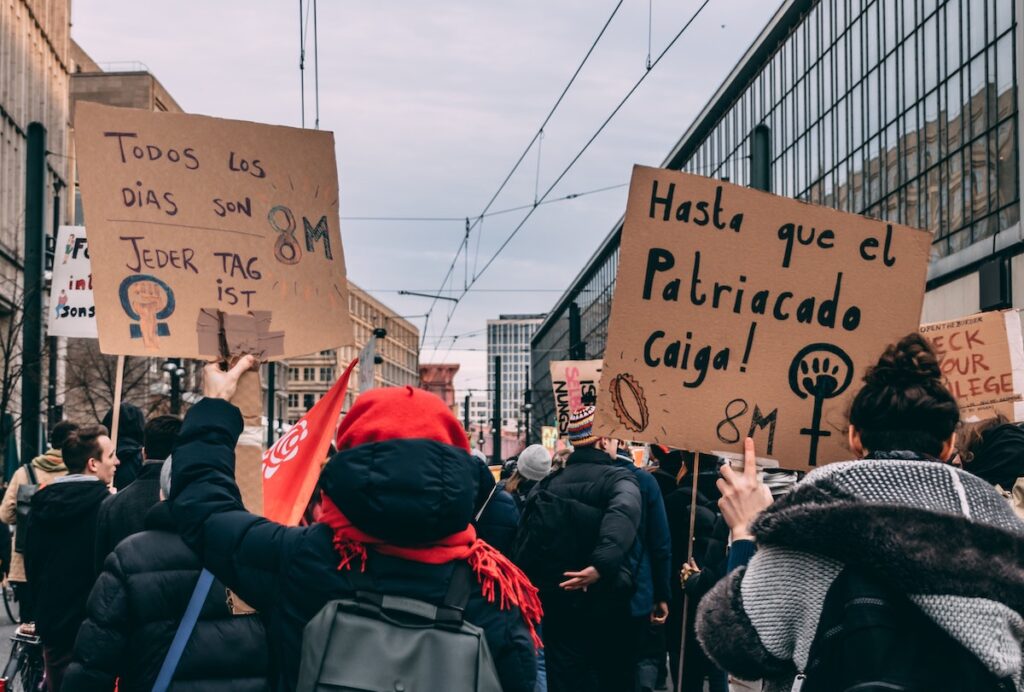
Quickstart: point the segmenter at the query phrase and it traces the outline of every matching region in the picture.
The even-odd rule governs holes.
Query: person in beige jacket
[[[78,429],[78,425],[69,421],[60,421],[54,428],[50,435],[51,448],[44,454],[33,459],[31,463],[37,484],[41,487],[68,473],[63,461],[61,450],[65,441],[71,433]],[[15,590],[20,606],[21,619],[25,622],[31,622],[31,606],[28,590],[24,587],[27,582],[23,556],[13,548],[12,541],[11,563],[8,567],[8,578]],[[17,520],[16,512],[18,489],[22,484],[31,483],[26,467],[21,465],[13,475],[0,504],[0,521],[11,526],[16,526]]]

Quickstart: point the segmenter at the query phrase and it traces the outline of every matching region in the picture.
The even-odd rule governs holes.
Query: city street
[[[663,681],[671,692],[883,689],[1024,692],[1024,0],[578,0],[334,2],[3,0],[0,20],[0,520],[17,545],[2,567],[28,593],[37,631],[23,673],[63,692],[402,690],[433,692],[650,692]],[[6,661],[15,627],[0,617],[0,663]]]

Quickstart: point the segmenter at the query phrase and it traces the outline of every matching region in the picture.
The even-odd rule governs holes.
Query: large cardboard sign
[[[295,356],[348,344],[352,340],[343,249],[339,230],[337,177],[333,134],[191,115],[158,113],[81,103],[77,108],[75,131],[80,182],[94,266],[93,287],[100,310],[97,316],[101,351],[112,354],[203,357],[252,353],[266,359]]]
[[[1020,314],[1016,309],[976,314],[956,320],[921,325],[920,332],[930,340],[939,356],[941,369],[946,385],[958,400],[962,418],[968,421],[983,420],[1001,414],[1012,421],[1024,421],[1024,342],[1022,338]]]
[[[573,411],[596,398],[602,364],[602,360],[589,360],[585,361],[550,361],[550,367],[559,435],[567,435],[569,418]]]
[[[58,230],[52,275],[47,332],[49,336],[62,337],[97,338],[96,309],[92,286],[93,280],[85,228],[80,226],[61,226]]]
[[[595,429],[601,434],[697,451],[738,450],[744,436],[754,437],[759,455],[778,460],[782,468],[799,470],[846,458],[847,408],[866,366],[874,362],[886,345],[918,328],[931,240],[929,233],[852,215],[689,174],[637,166],[633,171],[599,394]]]

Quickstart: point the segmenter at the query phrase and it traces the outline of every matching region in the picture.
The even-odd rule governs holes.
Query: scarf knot
[[[351,569],[358,560],[360,572],[365,572],[369,548],[379,553],[426,564],[444,564],[456,560],[464,560],[469,564],[480,586],[482,596],[501,610],[519,609],[535,647],[540,649],[543,645],[535,629],[542,619],[543,611],[537,589],[520,569],[498,550],[478,538],[474,527],[470,524],[464,530],[441,539],[433,544],[417,546],[398,546],[389,544],[355,527],[334,503],[324,494],[319,521],[329,526],[334,532],[333,545],[340,558],[337,570]]]

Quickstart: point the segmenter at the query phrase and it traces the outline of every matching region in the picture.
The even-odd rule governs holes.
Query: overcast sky
[[[323,1],[318,6],[320,128],[335,131],[342,216],[472,217],[480,213],[536,131],[617,3],[613,0],[455,0]],[[295,126],[301,125],[299,2],[253,0],[149,2],[134,0],[73,0],[73,37],[97,62],[139,61],[145,64],[187,112]],[[555,189],[550,198],[626,183],[633,163],[658,166],[776,10],[777,0],[713,0]],[[625,187],[539,208],[475,285],[451,317],[444,340],[438,341],[453,304],[439,301],[427,327],[423,362],[442,359],[462,363],[458,387],[484,386],[485,321],[502,313],[547,312],[624,212]],[[541,145],[539,186],[543,194],[646,69],[649,2],[626,0],[547,128]],[[397,295],[399,289],[436,293],[464,235],[464,222],[341,221],[349,277],[403,315],[424,315],[431,300]],[[488,218],[472,233],[468,263],[461,258],[446,291],[459,290],[484,265],[527,212],[523,211]],[[698,0],[653,0],[651,50],[656,57],[700,6]],[[498,210],[534,202],[539,158],[534,148],[491,209]],[[313,17],[309,17],[306,50],[306,127],[315,126]],[[410,319],[422,329],[423,317]]]

